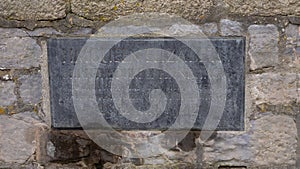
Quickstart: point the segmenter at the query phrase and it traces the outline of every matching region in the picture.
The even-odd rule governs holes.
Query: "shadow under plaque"
[[[150,95],[152,90],[159,89],[164,93],[166,101],[165,107],[157,119],[146,123],[139,123],[128,119],[119,112],[112,98],[112,81],[116,71],[122,62],[130,55],[135,52],[147,49],[161,49],[169,52],[173,54],[183,61],[190,69],[197,83],[199,93],[201,97],[197,100],[199,105],[199,111],[192,130],[204,130],[203,125],[209,112],[212,100],[211,91],[211,81],[204,63],[191,49],[179,40],[172,38],[127,38],[115,44],[98,63],[96,78],[94,78],[95,88],[95,95],[99,110],[103,115],[108,124],[117,130],[166,130],[174,123],[178,116],[181,106],[181,91],[187,89],[180,89],[176,79],[167,72],[162,69],[156,68],[150,68],[142,70],[131,79],[128,88],[129,97],[131,102],[135,109],[142,112],[148,110],[151,106]],[[49,68],[52,127],[62,129],[80,129],[81,127],[75,111],[72,95],[72,81],[74,68],[78,57],[83,47],[86,43],[88,39],[84,38],[57,38],[48,40],[48,60]],[[201,45],[213,44],[218,55],[222,63],[226,78],[227,88],[226,102],[222,117],[216,130],[221,131],[239,131],[244,130],[245,84],[245,38],[238,37],[226,38],[193,39],[193,41]],[[95,47],[101,47],[113,39],[96,38],[91,41],[95,42]],[[129,72],[132,64],[127,63]],[[91,124],[97,125],[97,121],[91,121]],[[214,64],[214,60],[212,62],[208,64]],[[120,91],[120,96],[124,91]]]

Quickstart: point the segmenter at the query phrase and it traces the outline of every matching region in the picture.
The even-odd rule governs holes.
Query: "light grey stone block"
[[[20,87],[21,98],[22,98],[24,103],[35,104],[39,104],[37,103],[41,102],[42,94],[42,79],[40,74],[35,74],[31,75],[25,75],[21,77],[20,77],[19,81],[20,80],[22,84]]]
[[[251,70],[261,69],[261,68],[277,66],[275,65],[278,64],[278,59],[279,51],[278,47],[279,39],[279,33],[276,26],[274,25],[251,25],[248,29],[250,36],[250,41],[249,54],[251,62],[250,67]]]
[[[0,38],[0,68],[3,69],[22,69],[26,68],[37,67],[40,65],[41,55],[41,49],[40,47],[34,39],[27,37],[12,37],[10,38]]]
[[[13,82],[9,81],[0,81],[0,106],[7,106],[13,104],[16,100],[17,102],[17,99],[14,93],[15,84]]]

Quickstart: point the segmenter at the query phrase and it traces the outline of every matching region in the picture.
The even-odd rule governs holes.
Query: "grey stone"
[[[290,44],[295,44],[296,42],[299,38],[300,33],[299,30],[299,26],[297,25],[289,24],[286,28],[285,32],[287,37],[287,43]]]
[[[111,80],[114,72],[122,60],[133,51],[137,51],[141,49],[155,48],[168,50],[184,60],[189,60],[185,62],[195,74],[199,82],[199,92],[207,97],[201,97],[201,104],[210,103],[210,84],[207,77],[204,64],[192,53],[180,42],[174,39],[126,39],[114,47],[104,60],[96,62],[100,62],[96,78],[96,99],[98,103],[90,99],[86,106],[91,107],[96,103],[110,125],[116,128],[127,129],[163,129],[172,124],[177,117],[176,111],[179,110],[180,93],[176,81],[166,73],[158,69],[147,69],[138,73],[135,78],[131,82],[129,89],[131,100],[134,107],[138,110],[144,111],[150,108],[149,99],[150,92],[154,89],[162,89],[169,101],[166,105],[166,109],[157,121],[155,120],[146,125],[143,123],[136,123],[121,116],[115,107],[111,92]],[[50,82],[52,117],[52,126],[59,128],[76,128],[80,127],[75,110],[72,95],[72,79],[74,67],[74,63],[85,42],[85,39],[67,38],[69,39],[52,39],[48,41],[48,50]],[[224,39],[214,39],[211,41],[216,47],[225,70],[225,74],[230,80],[227,81],[227,95],[226,104],[223,117],[219,125],[218,130],[243,130],[244,126],[243,116],[244,108],[244,66],[245,43],[243,38],[228,38]],[[204,105],[199,112],[194,129],[200,129],[204,122],[209,109]],[[95,38],[95,45],[104,46],[110,43],[110,40]],[[87,84],[83,83],[79,91],[85,96],[91,90]],[[92,120],[88,122],[94,127],[104,127],[96,122],[91,122],[98,118],[90,115],[86,120]],[[129,78],[128,72],[131,70],[132,63],[126,61],[125,66],[129,71],[124,71],[124,80]],[[198,39],[199,45],[206,49],[208,39]],[[84,78],[85,82],[91,81],[95,81],[93,75],[87,74]],[[123,96],[126,89],[119,88],[119,96]],[[198,89],[187,88],[183,87],[185,91],[193,92]],[[186,122],[183,118],[180,128],[184,128]],[[91,68],[99,65],[93,61]],[[213,61],[210,61],[207,66],[214,66]],[[179,54],[184,51],[190,54],[182,55]],[[190,104],[194,104],[199,100],[192,100]],[[66,57],[66,53],[73,54]]]
[[[252,98],[256,105],[262,104],[264,103],[274,105],[278,105],[282,104],[282,105],[294,102],[298,102],[300,101],[298,91],[297,93],[298,88],[297,85],[300,81],[296,73],[281,73],[283,74],[275,73],[264,73],[262,74],[252,75],[249,80],[249,83],[251,87],[251,92]]]
[[[279,37],[279,33],[276,26],[274,25],[251,25],[248,29],[250,35],[250,39],[249,54],[251,62],[250,67],[251,70],[261,69],[262,68],[276,66],[278,63],[278,59],[279,51],[278,47]]]
[[[263,165],[267,168],[291,168],[283,166],[291,166],[295,165],[296,150],[297,144],[297,131],[295,122],[293,118],[285,115],[275,115],[271,113],[263,113],[259,119],[250,121],[249,129],[245,133],[227,132],[218,132],[217,137],[204,143],[203,148],[204,151],[203,158],[205,168],[208,166],[213,166],[217,163],[220,166],[244,166],[248,168],[264,168]]]
[[[118,16],[122,16],[138,12],[138,13],[145,12],[153,12],[168,13],[177,14],[187,19],[195,20],[199,20],[199,16],[209,13],[210,8],[214,5],[212,0],[208,0],[202,1],[192,0],[187,3],[186,1],[182,0],[175,1],[171,0],[166,0],[134,1],[128,1],[124,2],[120,1],[116,2],[112,1],[108,1],[86,0],[71,0],[71,9],[73,13],[86,18],[94,20],[108,21],[118,17]]]
[[[2,161],[6,163],[17,163],[21,164],[24,163],[34,154],[35,150],[35,141],[34,143],[35,135],[35,126],[29,123],[27,123],[23,121],[8,117],[3,115],[4,116],[0,116],[0,141],[0,161]]]
[[[259,0],[261,1],[253,0],[244,1],[242,0],[224,0],[224,1],[229,8],[230,12],[236,14],[240,14],[248,16],[249,15],[264,16],[285,15],[295,15],[299,16],[300,14],[300,2],[296,0],[283,0],[285,1],[279,0],[271,0],[273,1],[265,0]]]
[[[200,26],[200,28],[204,34],[208,35],[206,36],[216,35],[218,32],[218,25],[215,23],[207,23],[205,24]]]
[[[250,141],[250,136],[248,133],[244,134],[222,133],[218,133],[216,138],[207,142],[204,143],[203,148],[204,153],[203,154],[203,161],[205,162],[204,166],[209,166],[219,162],[221,166],[242,166],[247,164],[247,166],[251,163],[253,158],[255,158],[255,154],[251,148]]]
[[[58,35],[62,35],[62,33],[55,30],[56,29],[50,28],[38,28],[32,31],[27,31],[28,35],[31,36],[36,37],[45,36]]]
[[[73,33],[75,35],[89,35],[93,33],[93,30],[90,28],[83,28]]]
[[[38,115],[36,114],[38,113],[32,112],[23,112],[21,113],[20,113],[12,115],[12,117],[18,120],[24,121],[25,122],[34,124],[39,123],[41,123],[41,121]]]
[[[0,37],[3,38],[19,37],[24,37],[29,35],[24,30],[16,28],[0,28]]]
[[[41,102],[42,96],[42,81],[41,74],[35,74],[31,75],[25,75],[20,77],[19,79],[22,84],[21,84],[20,88],[21,98],[22,98],[24,103],[35,104],[37,104]]]
[[[0,5],[0,16],[5,18],[19,20],[52,20],[62,18],[66,16],[66,1],[56,0],[45,0],[41,1],[33,0],[27,1],[29,0],[20,0],[16,1],[10,0],[3,0]]]
[[[240,22],[228,20],[229,19],[222,19],[220,22],[220,31],[222,36],[241,36],[243,35],[243,31],[242,24]]]
[[[291,165],[295,165],[296,152],[297,142],[297,130],[296,125],[294,119],[288,116],[282,115],[277,115],[267,114],[267,115],[259,119],[252,122],[252,127],[251,132],[253,133],[251,136],[251,143],[254,154],[255,152],[255,156],[253,159],[256,165],[261,166]]]
[[[292,15],[288,16],[288,21],[289,19],[290,23],[297,25],[300,25],[300,17],[299,16],[295,16]]]
[[[13,82],[9,81],[0,81],[0,106],[7,106],[12,104],[17,101],[17,99],[14,93],[15,84]]]
[[[5,69],[21,69],[25,68],[38,67],[40,63],[41,58],[41,49],[40,47],[34,39],[27,37],[13,37],[9,38],[1,38],[0,41],[0,68]]]

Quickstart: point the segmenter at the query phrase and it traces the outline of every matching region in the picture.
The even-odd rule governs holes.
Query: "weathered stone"
[[[50,20],[62,18],[66,16],[66,1],[56,0],[41,0],[43,1],[35,0],[20,0],[16,1],[12,0],[2,0],[0,6],[0,16],[5,18],[19,20]]]
[[[300,2],[296,0],[271,0],[273,1],[265,0],[259,0],[261,1],[253,0],[244,1],[242,0],[224,0],[224,1],[228,6],[230,11],[235,14],[252,15],[266,16],[283,15],[300,15]]]
[[[262,74],[252,75],[249,80],[249,83],[251,87],[251,91],[250,91],[254,101],[255,101],[256,105],[262,104],[264,103],[274,105],[281,104],[285,104],[293,102],[300,102],[298,91],[297,93],[298,88],[297,84],[298,85],[300,81],[299,78],[296,73],[288,73],[284,74],[274,73],[264,73]]]
[[[18,120],[24,121],[25,122],[34,124],[42,122],[41,121],[39,117],[38,117],[37,113],[33,112],[24,112],[20,113],[12,115],[12,117]]]
[[[279,48],[278,50],[279,33],[276,26],[274,25],[251,25],[248,30],[250,35],[250,41],[249,54],[251,62],[250,67],[251,70],[254,70],[262,68],[267,67],[275,66],[278,62]]]
[[[297,25],[289,24],[286,29],[285,31],[286,37],[286,42],[285,57],[283,61],[288,64],[289,67],[295,67],[299,69],[300,69],[300,33],[300,29],[299,25]]]
[[[287,37],[287,44],[295,44],[299,38],[300,34],[299,27],[298,25],[289,24],[286,28],[285,32]]]
[[[62,33],[55,30],[56,29],[50,28],[38,28],[32,31],[29,31],[27,32],[29,36],[35,36],[37,37],[42,36],[57,35],[61,35]]]
[[[24,30],[15,28],[14,28],[0,28],[0,37],[3,38],[18,37],[24,37],[29,35]]]
[[[23,163],[27,161],[33,154],[35,150],[35,144],[34,140],[35,136],[35,129],[36,127],[29,123],[27,123],[23,121],[14,119],[7,116],[0,116],[0,161],[2,161],[6,163]]]
[[[22,84],[20,87],[21,98],[22,98],[24,103],[35,104],[37,104],[41,102],[42,94],[42,81],[41,74],[34,74],[32,75],[25,75],[20,77],[19,79]]]
[[[288,21],[289,19],[290,23],[298,25],[300,25],[300,17],[299,16],[295,16],[291,15],[292,16],[288,16]]]
[[[180,162],[176,163],[167,163],[160,165],[146,165],[136,166],[130,163],[119,164],[105,163],[103,167],[105,169],[117,168],[120,169],[175,169],[173,168],[193,169],[197,168],[197,165],[195,164],[191,164],[183,162]]]
[[[289,117],[290,116],[278,115],[276,116],[271,114],[267,114],[259,119],[252,122],[251,137],[251,145],[253,149],[254,155],[253,159],[256,165],[261,166],[266,165],[264,166],[281,165],[295,165],[296,152],[297,142],[297,130],[296,125],[293,118]]]
[[[254,158],[254,155],[250,147],[250,135],[246,134],[241,134],[239,135],[227,133],[218,133],[217,137],[213,140],[206,142],[203,146],[203,152],[204,150],[203,156],[204,166],[211,166],[216,163],[218,163],[222,166],[242,166],[248,164],[250,164],[252,159]]]
[[[17,99],[14,93],[15,84],[13,82],[9,81],[0,81],[0,106],[7,106],[13,104],[16,100],[17,102]]]
[[[137,12],[155,12],[166,13],[177,14],[187,19],[196,20],[201,20],[200,16],[208,13],[211,6],[213,6],[213,0],[208,0],[202,1],[192,0],[187,3],[186,1],[182,0],[176,1],[170,0],[134,1],[121,1],[115,2],[115,1],[81,0],[71,0],[71,8],[72,12],[78,15],[89,19],[106,21],[110,20],[119,16],[123,16]]]
[[[222,19],[220,22],[220,31],[222,36],[241,36],[243,35],[243,31],[242,24],[239,22],[233,21],[226,19]]]
[[[54,163],[50,163],[46,165],[45,168],[46,169],[88,169],[88,166],[87,166],[82,163],[72,163],[64,164]]]
[[[40,62],[41,50],[40,46],[37,44],[36,40],[33,39],[28,37],[14,37],[10,38],[0,38],[0,68],[7,69],[20,69],[25,68],[38,67]]]
[[[218,30],[218,25],[215,23],[207,23],[205,24],[200,26],[200,28],[205,35],[209,36],[217,34]]]
[[[80,158],[87,157],[90,153],[90,149],[91,141],[79,138],[74,135],[71,134],[67,135],[59,132],[53,131],[51,131],[48,135],[48,140],[46,143],[46,147],[47,156],[49,156],[51,161],[59,161],[74,160],[79,162]]]

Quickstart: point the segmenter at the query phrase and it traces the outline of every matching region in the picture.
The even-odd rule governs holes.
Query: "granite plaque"
[[[208,61],[197,56],[197,52],[181,41],[174,38],[128,38],[121,40],[95,38],[91,39],[79,38],[57,38],[48,40],[48,54],[52,127],[64,129],[73,128],[81,128],[81,124],[78,119],[74,102],[74,78],[83,82],[82,89],[75,87],[81,92],[94,90],[95,102],[89,102],[97,106],[101,115],[111,127],[117,130],[167,130],[180,116],[183,129],[185,121],[184,117],[190,115],[179,115],[179,111],[191,111],[182,104],[197,105],[194,127],[191,130],[202,130],[210,110],[219,104],[210,104],[219,100],[214,96],[219,94],[217,89],[213,91],[214,83],[219,83],[217,78],[226,80],[226,92],[223,111],[216,130],[227,131],[237,131],[244,130],[245,60],[245,38],[184,39],[191,44],[196,43],[203,47],[198,51],[206,56],[205,45],[211,42],[220,60],[212,59]],[[83,49],[87,42],[94,45],[95,52],[108,44],[114,44],[104,55],[101,60],[79,60],[78,57],[85,53],[90,56],[96,53]],[[79,62],[89,62],[86,69],[96,69],[94,76],[81,76],[81,79],[74,75],[74,70]],[[139,112],[146,112],[146,118],[140,118],[135,115],[136,119],[128,118],[133,110],[124,113],[120,107],[123,103],[122,99],[126,98],[126,92],[128,97],[123,106],[132,107]],[[213,70],[217,63],[222,65],[223,77],[213,78],[220,75],[211,73],[207,69]],[[186,92],[199,93],[199,99],[193,99],[182,102],[188,98]],[[87,117],[93,127],[101,127],[95,119],[91,116]],[[189,82],[194,80],[196,88],[189,87]],[[90,112],[89,105],[85,105],[90,114],[100,115],[97,112]],[[154,99],[152,96],[157,94],[163,97]],[[94,89],[90,87],[84,83],[94,84]],[[160,59],[158,55],[165,56],[166,59]],[[186,78],[178,81],[178,76]],[[147,53],[139,53],[141,50]],[[146,59],[142,60],[145,54]],[[173,74],[167,71],[171,70]],[[185,72],[186,68],[190,69]]]

